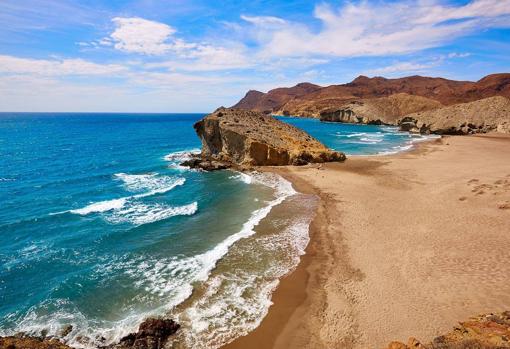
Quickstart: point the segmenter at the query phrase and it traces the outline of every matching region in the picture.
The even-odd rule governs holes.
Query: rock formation
[[[118,344],[106,347],[105,349],[159,349],[164,348],[165,344],[170,336],[176,333],[180,326],[180,325],[170,319],[149,318],[140,325],[138,332],[129,334],[121,339]]]
[[[395,125],[399,119],[408,114],[416,112],[420,112],[435,109],[442,107],[442,104],[437,101],[428,98],[406,94],[407,93],[401,93],[385,97],[356,100],[345,103],[338,107],[325,110],[320,113],[320,121],[326,121],[351,123],[374,124],[380,124]]]
[[[504,97],[497,96],[483,99],[467,103],[463,103],[423,112],[419,112],[407,115],[397,122],[402,130],[407,131],[424,133],[447,134],[466,134],[483,133],[494,131],[505,133],[510,133],[510,100]]]
[[[510,348],[510,311],[499,314],[490,314],[482,315],[472,318],[466,322],[462,322],[450,332],[442,336],[435,338],[431,343],[423,344],[414,338],[410,338],[407,344],[399,342],[394,342],[390,343],[387,349],[485,349]]]
[[[416,76],[394,79],[388,79],[380,77],[369,78],[364,76],[360,76],[351,82],[346,84],[321,87],[310,84],[305,84],[306,88],[298,88],[301,84],[289,89],[277,89],[264,93],[256,91],[249,92],[235,107],[250,110],[254,110],[286,115],[313,117],[319,117],[321,112],[333,108],[337,108],[348,102],[361,99],[385,97],[400,93],[424,97],[437,101],[444,105],[450,105],[469,102],[493,96],[502,96],[510,98],[510,73],[489,75],[476,82],[466,81],[457,81],[440,78],[435,78]]]
[[[21,336],[0,337],[0,349],[73,349],[68,346],[62,343],[56,339],[51,339],[31,337],[26,337],[19,335]]]
[[[129,334],[121,339],[118,343],[106,346],[99,347],[99,349],[159,349],[163,348],[169,337],[174,334],[181,326],[170,319],[148,318],[139,327],[138,332]],[[41,335],[40,337],[28,336],[21,333],[19,335],[7,337],[0,337],[0,349],[74,349],[57,340],[59,339],[48,337]],[[72,331],[72,326],[68,325],[62,329],[61,337],[64,337]]]
[[[255,166],[303,165],[309,163],[318,163],[345,160],[345,154],[330,150],[321,143],[303,131],[263,113],[236,109],[220,108],[196,123],[194,127],[202,143],[202,151],[199,156],[182,164],[205,169],[216,169],[230,167],[248,168]]]

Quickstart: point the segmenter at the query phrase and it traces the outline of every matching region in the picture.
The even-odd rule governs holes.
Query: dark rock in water
[[[191,168],[204,170],[207,171],[221,170],[229,168],[232,166],[231,164],[224,162],[217,161],[204,159],[200,156],[196,156],[191,159],[184,161],[180,166],[186,166]]]
[[[46,339],[31,337],[27,337],[18,336],[14,337],[0,337],[0,349],[73,349],[55,339]]]
[[[107,347],[109,349],[162,349],[170,336],[176,333],[180,326],[180,325],[170,319],[149,318],[140,325],[138,332],[130,334],[122,338],[118,344]]]
[[[182,165],[209,170],[220,169],[228,167],[235,167],[239,169],[249,169],[255,166],[270,166],[299,165],[337,161],[344,161],[346,157],[343,153],[337,152],[329,149],[321,143],[303,131],[263,113],[236,109],[219,108],[213,113],[208,115],[193,125],[202,142],[202,151],[201,155],[186,162]]]
[[[73,326],[69,324],[69,325],[64,326],[61,331],[60,334],[61,337],[65,337],[72,332],[73,328]]]

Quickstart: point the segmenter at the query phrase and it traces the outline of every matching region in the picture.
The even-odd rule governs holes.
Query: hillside
[[[277,88],[266,93],[251,91],[233,107],[285,115],[308,116],[319,117],[321,112],[335,108],[341,108],[347,103],[364,99],[385,97],[401,93],[428,98],[444,105],[450,105],[474,101],[480,99],[495,96],[504,96],[510,99],[510,73],[488,75],[476,82],[448,80],[449,79],[416,76],[394,79],[379,77],[369,78],[361,75],[350,83],[323,87],[307,83],[297,85],[291,88]]]

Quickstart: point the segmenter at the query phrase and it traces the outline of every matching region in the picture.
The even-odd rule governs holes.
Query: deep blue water
[[[36,334],[43,330],[56,335],[64,325],[73,324],[73,331],[67,338],[74,345],[89,346],[104,336],[107,344],[134,329],[145,316],[167,312],[188,297],[195,285],[208,279],[216,264],[237,241],[253,234],[254,226],[276,205],[293,192],[274,179],[250,177],[227,171],[210,173],[188,170],[177,165],[189,152],[200,147],[192,126],[203,114],[18,114],[2,113],[0,117],[0,299],[0,335],[24,331]],[[409,145],[410,136],[391,128],[321,123],[316,120],[281,118],[287,122],[304,129],[330,147],[352,154],[370,154],[399,150]],[[288,252],[292,248],[299,252],[305,247],[295,244],[295,240],[306,241],[307,226],[298,231],[282,218],[273,228],[276,233],[289,231],[291,245],[282,245],[282,240],[261,238],[260,245]],[[243,313],[252,312],[249,325],[255,326],[269,306],[267,301],[253,299],[264,304],[255,312],[255,305],[246,301],[237,305],[239,313],[232,313],[232,321],[239,321]],[[226,270],[231,291],[255,279],[237,266],[235,272]],[[207,305],[208,313],[221,307],[227,300],[215,300]],[[253,283],[269,291],[275,281],[266,278],[266,283]],[[239,254],[247,256],[255,250],[252,245]],[[257,263],[260,273],[266,264]],[[280,270],[271,275],[281,275],[287,270]],[[204,301],[195,309],[205,309]],[[232,323],[227,323],[225,328],[235,327]],[[195,311],[194,318],[203,318]]]

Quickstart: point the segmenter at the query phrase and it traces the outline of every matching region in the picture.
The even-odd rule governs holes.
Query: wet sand
[[[225,348],[383,348],[392,340],[406,341],[412,336],[426,342],[447,331],[458,321],[480,313],[510,310],[510,203],[510,136],[480,136],[448,137],[433,143],[424,144],[414,151],[391,156],[350,158],[345,163],[269,169],[291,180],[298,191],[317,194],[322,199],[311,227],[311,241],[298,268],[283,280],[273,296],[274,303],[265,319],[256,330],[230,344]]]

